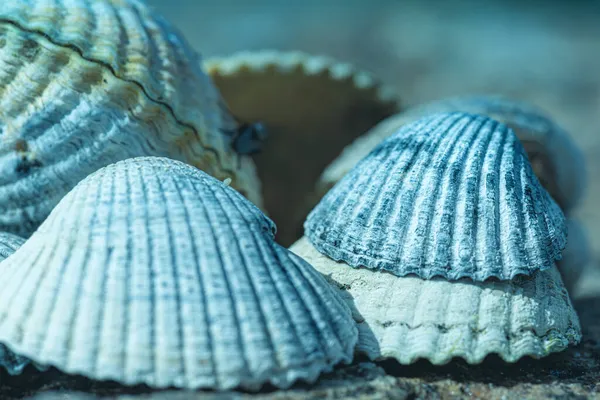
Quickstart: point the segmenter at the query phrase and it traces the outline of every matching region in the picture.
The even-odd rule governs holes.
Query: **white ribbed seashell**
[[[557,264],[565,285],[571,294],[573,294],[580,278],[592,258],[589,240],[588,236],[583,225],[579,220],[572,218],[567,218],[568,238],[568,243],[563,253],[563,257]]]
[[[239,193],[194,167],[170,159],[149,157],[130,159],[107,166],[83,180],[62,200],[36,232],[0,269],[0,341],[16,353],[26,356],[39,363],[100,380],[110,379],[126,384],[145,383],[153,387],[175,387],[226,389],[239,386],[254,389],[268,382],[285,388],[298,379],[311,381],[338,362],[351,360],[357,336],[350,312],[317,271],[301,259],[273,241],[275,228],[272,222]]]
[[[571,137],[561,127],[545,116],[543,112],[531,105],[497,96],[467,96],[463,97],[450,98],[411,108],[401,113],[386,119],[346,148],[342,153],[323,173],[317,186],[317,191],[321,196],[347,173],[355,165],[383,140],[393,134],[402,126],[429,114],[458,111],[485,115],[506,124],[514,131],[525,147],[535,172],[543,185],[563,209],[567,210],[575,207],[584,194],[587,176],[583,154]]]
[[[15,375],[21,373],[25,366],[29,365],[29,360],[24,357],[15,355],[3,345],[0,343],[0,365],[6,369],[10,375]],[[0,232],[0,262],[4,260],[14,253],[25,241],[24,239],[10,233]]]
[[[16,235],[4,232],[0,232],[0,261],[2,261],[14,253],[25,241],[24,239]]]
[[[508,127],[487,117],[461,113],[435,114],[405,126],[378,146],[346,175],[321,201],[310,214],[305,223],[306,235],[319,251],[334,259],[343,261],[354,267],[363,266],[373,269],[384,269],[400,277],[412,273],[424,279],[439,275],[451,280],[466,277],[479,281],[492,277],[511,279],[518,274],[529,274],[552,267],[566,245],[566,227],[563,213],[535,177],[521,143]]]
[[[0,4],[0,173],[0,228],[26,237],[44,220],[55,205],[76,183],[102,166],[131,157],[147,155],[160,155],[185,161],[220,179],[232,178],[232,185],[260,205],[260,188],[252,161],[247,157],[240,158],[231,148],[231,135],[222,132],[230,128],[231,116],[224,110],[221,97],[207,75],[201,70],[199,58],[180,35],[140,0],[71,0],[58,2],[41,0],[2,0]]]
[[[439,278],[425,280],[415,277],[398,277],[383,271],[373,271],[363,268],[352,268],[343,263],[335,262],[317,251],[305,237],[289,249],[304,258],[323,274],[351,308],[359,328],[359,339],[357,350],[372,359],[393,358],[406,365],[423,358],[435,364],[445,364],[455,357],[460,357],[472,364],[480,363],[486,356],[495,353],[508,362],[514,362],[525,356],[540,357],[563,350],[581,340],[581,331],[578,318],[556,268],[538,272],[530,277],[522,277],[506,282],[493,281],[475,282],[468,279],[449,281]]]

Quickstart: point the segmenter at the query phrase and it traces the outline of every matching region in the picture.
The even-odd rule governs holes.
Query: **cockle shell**
[[[154,387],[168,387],[228,389],[240,386],[253,389],[267,382],[285,388],[298,379],[311,381],[338,362],[351,360],[357,336],[350,312],[318,272],[300,258],[273,242],[275,225],[237,192],[192,166],[171,159],[150,157],[131,159],[109,165],[83,180],[61,201],[31,238],[0,267],[0,341],[16,353],[26,356],[39,363],[100,380],[110,379],[126,384],[144,383]]]
[[[200,67],[198,58],[183,38],[166,22],[138,0],[113,0],[50,2],[42,0],[2,0],[0,7],[0,228],[26,237],[44,220],[55,205],[76,183],[98,168],[119,160],[142,155],[162,155],[186,161],[221,179],[231,178],[233,186],[260,205],[260,187],[252,161],[247,157],[241,159],[231,148],[231,135],[221,132],[231,124],[231,117],[224,111],[219,93]]]
[[[4,345],[0,344],[0,365],[6,369],[10,375],[20,374],[25,367],[29,364],[29,360],[24,357],[16,355],[6,348]],[[0,262],[4,260],[14,253],[25,241],[24,239],[10,233],[0,232]]]
[[[448,279],[467,277],[480,281],[493,277],[510,280],[518,274],[529,274],[552,267],[566,245],[566,224],[562,211],[540,184],[534,174],[521,144],[510,128],[487,117],[461,113],[445,113],[427,117],[405,126],[379,145],[347,174],[321,201],[309,215],[305,224],[306,235],[319,251],[334,259],[343,261],[354,267],[363,266],[373,269],[383,269],[401,277],[412,273],[427,279],[438,275]]]
[[[379,124],[346,148],[341,154],[323,173],[317,186],[317,193],[321,196],[347,173],[359,161],[383,140],[396,132],[399,128],[424,116],[436,113],[457,111],[485,115],[504,123],[511,127],[523,144],[538,178],[562,208],[566,210],[574,208],[583,196],[586,182],[585,160],[582,152],[570,136],[561,127],[544,115],[542,111],[531,105],[497,96],[467,96],[463,97],[450,98],[411,108],[402,113],[389,118]]]
[[[13,234],[8,233],[4,232],[0,232],[0,262],[7,258],[15,252],[26,240],[22,238]]]
[[[359,328],[358,352],[364,353],[371,359],[393,358],[406,365],[423,358],[435,364],[445,364],[455,357],[460,357],[472,364],[480,363],[486,356],[495,353],[508,362],[514,362],[525,356],[540,357],[562,350],[581,341],[581,330],[578,318],[556,268],[538,272],[531,276],[503,282],[496,281],[474,282],[468,279],[449,281],[439,278],[425,280],[415,277],[398,277],[384,271],[373,271],[363,268],[356,269],[330,259],[316,250],[305,237],[289,249],[301,256],[323,274],[351,308]]]
[[[300,52],[265,51],[241,52],[228,57],[208,59],[205,68],[225,98],[234,116],[244,122],[263,122],[270,136],[262,152],[254,156],[260,178],[263,184],[265,207],[278,225],[278,240],[285,245],[290,245],[302,235],[302,224],[308,212],[318,202],[311,199],[314,184],[325,167],[338,155],[342,148],[383,119],[399,111],[398,100],[393,90],[384,86],[371,74],[328,57],[311,55]]]
[[[586,267],[590,262],[592,258],[589,239],[584,226],[579,220],[572,218],[567,218],[568,238],[568,243],[563,253],[563,257],[557,264],[565,285],[570,293],[574,293],[580,278]]]

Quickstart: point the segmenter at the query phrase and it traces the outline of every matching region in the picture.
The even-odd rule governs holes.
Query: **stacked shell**
[[[224,108],[220,94],[200,67],[198,57],[177,31],[139,0],[114,0],[51,2],[40,0],[2,0],[0,4],[0,229],[29,236],[46,217],[59,200],[82,179],[99,168],[119,160],[142,155],[160,155],[185,161],[220,179],[232,178],[232,185],[260,205],[260,188],[251,159],[237,155],[231,147],[231,118]]]
[[[582,152],[567,132],[534,106],[524,103],[497,96],[469,96],[445,99],[415,107],[385,120],[347,147],[335,161],[325,169],[318,182],[316,191],[320,197],[325,193],[381,142],[405,125],[437,112],[465,112],[488,116],[506,124],[514,131],[525,149],[536,176],[544,187],[567,214],[575,208],[584,194],[586,179],[585,161]],[[569,225],[569,246],[563,260],[558,264],[561,273],[570,291],[574,288],[584,268],[589,261],[589,244],[580,222],[570,218]]]
[[[496,353],[506,361],[513,362],[524,356],[541,357],[578,342],[581,336],[579,322],[555,265],[566,244],[566,225],[563,213],[535,176],[522,145],[509,127],[487,117],[461,113],[446,113],[433,115],[405,126],[377,146],[326,194],[305,222],[305,237],[290,248],[314,265],[342,295],[353,311],[360,333],[358,349],[374,359],[392,357],[403,363],[411,363],[422,357],[440,365],[455,357],[462,357],[470,363],[479,363],[489,354]]]
[[[340,361],[350,362],[358,336],[350,311],[317,271],[300,258],[274,243],[275,226],[262,212],[233,189],[191,166],[170,159],[150,157],[131,159],[109,165],[86,178],[64,197],[48,218],[24,245],[0,265],[0,341],[16,353],[26,356],[38,363],[99,380],[114,380],[126,384],[144,383],[154,387],[169,387],[227,389],[237,387],[254,389],[267,382],[285,388],[298,379],[311,381]]]
[[[381,120],[399,111],[397,98],[393,91],[380,83],[376,77],[349,64],[328,57],[312,55],[301,52],[264,51],[242,52],[226,57],[220,57],[207,60],[205,67],[224,97],[236,118],[245,123],[261,122],[266,128],[268,135],[263,151],[253,156],[263,185],[266,209],[278,225],[278,241],[288,246],[302,235],[302,224],[307,214],[317,201],[313,201],[313,187],[321,172],[339,153],[347,145]]]

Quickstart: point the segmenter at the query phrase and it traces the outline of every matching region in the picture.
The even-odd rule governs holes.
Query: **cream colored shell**
[[[241,158],[231,149],[231,116],[224,110],[220,94],[200,67],[200,59],[176,30],[139,0],[73,0],[58,2],[39,0],[3,0],[0,5],[0,228],[26,236],[35,230],[61,198],[79,181],[99,168],[116,161],[141,155],[159,155],[186,161],[221,179],[231,178],[233,187],[240,190],[256,203],[261,204],[260,187],[251,159]]]
[[[351,308],[359,328],[359,342],[356,349],[374,360],[391,357],[403,364],[410,364],[422,358],[436,364],[444,364],[457,356],[472,364],[480,363],[486,356],[495,353],[508,362],[514,362],[524,356],[543,357],[578,343],[582,337],[578,318],[556,268],[539,272],[532,277],[520,277],[512,281],[490,281],[475,283],[467,279],[452,282],[437,278],[425,280],[414,277],[399,277],[383,272],[376,272],[363,268],[356,269],[328,258],[317,251],[306,238],[302,238],[289,249],[301,256],[323,274]]]

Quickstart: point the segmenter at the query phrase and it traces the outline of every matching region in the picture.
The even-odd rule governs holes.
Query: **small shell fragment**
[[[139,0],[81,0],[59,1],[33,0],[1,0],[0,5],[0,161],[0,229],[27,237],[37,228],[63,196],[87,175],[106,165],[126,158],[149,155],[166,156],[187,162],[220,179],[232,178],[232,186],[260,205],[260,185],[251,158],[237,156],[231,145],[231,136],[225,133],[231,123],[231,117],[223,107],[220,95],[208,76],[200,69],[200,60],[184,38],[164,19]]]
[[[330,259],[316,250],[305,237],[289,249],[301,256],[323,274],[351,308],[359,329],[358,352],[366,354],[372,360],[394,358],[403,364],[410,364],[420,359],[426,359],[435,364],[445,364],[455,357],[463,358],[470,364],[481,363],[486,356],[495,353],[507,362],[514,362],[525,356],[539,358],[564,349],[581,341],[580,323],[556,267],[507,282],[492,281],[476,282],[466,279],[451,281],[438,278],[426,280],[415,277],[398,277],[383,271],[373,271],[363,268],[356,269]]]
[[[192,166],[171,159],[150,157],[125,160],[99,170],[82,181],[61,201],[48,218],[24,245],[0,265],[0,341],[16,353],[27,356],[38,363],[98,380],[114,380],[124,384],[145,384],[158,388],[168,387],[226,389],[238,387],[256,389],[268,382],[278,387],[287,387],[299,379],[311,382],[338,362],[351,360],[357,336],[350,311],[317,271],[300,258],[273,242],[275,226],[264,214],[236,191]]]
[[[308,212],[317,203],[311,199],[313,187],[323,169],[332,161],[347,144],[385,118],[399,111],[399,105],[394,92],[384,86],[371,74],[357,69],[353,66],[330,58],[297,52],[258,51],[254,52],[241,52],[228,57],[208,59],[205,63],[205,68],[224,97],[234,116],[244,123],[260,122],[266,127],[268,138],[262,152],[253,156],[263,186],[265,207],[278,226],[278,241],[287,246],[302,236],[302,224]]]
[[[338,181],[358,162],[382,141],[394,133],[402,126],[430,114],[457,111],[485,115],[509,126],[516,134],[523,144],[536,174],[543,185],[565,211],[574,208],[583,196],[587,177],[583,154],[571,137],[561,127],[544,115],[542,111],[531,105],[498,96],[466,96],[446,99],[414,107],[383,121],[346,148],[337,159],[326,168],[319,180],[317,191],[321,196]]]
[[[480,281],[493,277],[508,281],[519,274],[529,274],[552,267],[566,245],[566,226],[564,214],[536,178],[521,144],[510,128],[487,117],[461,113],[446,113],[427,117],[405,126],[379,145],[347,174],[321,201],[309,215],[305,224],[306,235],[317,249],[334,260],[343,261],[354,267],[362,266],[385,270],[399,276],[413,273],[424,279],[441,276],[447,279],[471,278]]]

